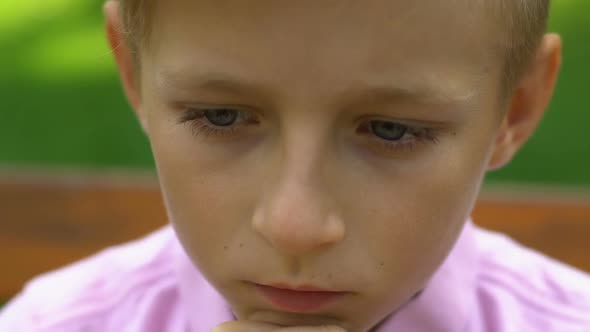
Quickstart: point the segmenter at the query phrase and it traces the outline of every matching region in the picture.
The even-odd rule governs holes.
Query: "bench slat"
[[[43,272],[51,270],[87,256],[105,247],[134,239],[164,225],[167,220],[156,180],[139,183],[90,178],[73,181],[69,178],[52,177],[33,180],[0,178],[0,259],[4,266],[0,275],[0,299],[10,298],[21,289],[25,281]],[[488,197],[484,194],[478,203],[473,215],[477,224],[487,228],[504,232],[526,245],[584,270],[590,271],[590,207],[589,200],[544,200],[526,199],[510,200]]]

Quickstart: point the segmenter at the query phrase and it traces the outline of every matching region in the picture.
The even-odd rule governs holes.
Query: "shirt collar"
[[[471,220],[468,220],[453,248],[443,263],[432,277],[423,291],[416,299],[409,303],[405,307],[382,324],[379,330],[381,332],[404,331],[425,332],[436,331],[441,332],[466,330],[475,302],[477,247],[475,240],[475,230]]]
[[[453,248],[421,294],[381,324],[378,332],[406,331],[421,332],[440,331],[465,331],[475,300],[476,262],[477,256],[474,229],[471,220],[468,220]],[[210,283],[199,273],[178,243],[176,256],[178,260],[177,269],[179,277],[180,300],[185,311],[191,331],[196,332],[209,331],[221,323],[235,319],[229,305]]]
[[[176,266],[178,275],[181,306],[183,308],[188,321],[189,328],[187,331],[195,332],[210,331],[216,326],[224,322],[230,321],[235,319],[229,305],[219,293],[203,276],[194,266],[179,242],[177,242],[175,258],[178,260]]]

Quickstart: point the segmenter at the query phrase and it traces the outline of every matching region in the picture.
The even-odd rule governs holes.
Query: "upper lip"
[[[290,285],[286,283],[273,283],[271,284],[258,284],[258,285],[280,289],[281,289],[304,292],[344,292],[342,291],[324,288],[316,286],[309,284],[294,285]]]

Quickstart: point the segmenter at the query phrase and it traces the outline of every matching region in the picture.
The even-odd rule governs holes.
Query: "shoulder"
[[[590,275],[520,245],[505,235],[479,229],[476,233],[476,240],[478,245],[479,265],[477,283],[477,299],[480,309],[478,313],[483,323],[492,326],[494,331],[557,331],[590,331]]]
[[[176,285],[177,281],[174,265],[174,246],[176,239],[170,227],[166,227],[139,240],[104,250],[93,256],[55,271],[39,276],[28,283],[22,292],[10,303],[0,317],[0,331],[6,322],[18,320],[18,317],[26,318],[34,331],[101,331],[108,330],[107,326],[121,323],[130,324],[136,318],[142,317],[142,311],[153,310],[159,305],[167,305],[169,311],[174,305],[177,295]],[[122,331],[126,329],[116,329]]]

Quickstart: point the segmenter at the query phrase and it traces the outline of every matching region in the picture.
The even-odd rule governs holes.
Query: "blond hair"
[[[549,12],[550,0],[480,0],[487,4],[486,9],[493,13],[498,23],[504,26],[507,34],[503,47],[504,65],[504,78],[505,92],[509,92],[527,69],[546,31]],[[135,54],[139,54],[140,44],[149,38],[149,26],[148,22],[151,3],[155,0],[117,0],[120,2],[122,19],[128,43]]]

